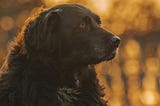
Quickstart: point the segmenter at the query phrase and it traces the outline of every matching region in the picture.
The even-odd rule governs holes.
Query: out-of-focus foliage
[[[58,4],[65,3],[76,3],[81,4],[86,6],[101,16],[102,22],[102,26],[116,34],[122,38],[121,46],[118,54],[115,59],[109,62],[104,62],[96,66],[96,67],[100,81],[106,88],[105,92],[106,94],[105,98],[109,100],[109,104],[112,106],[160,106],[160,0],[40,0],[1,0],[0,3],[0,67],[3,62],[7,52],[7,46],[8,42],[12,40],[16,35],[22,26],[24,21],[39,7],[42,5],[45,7],[50,7]]]

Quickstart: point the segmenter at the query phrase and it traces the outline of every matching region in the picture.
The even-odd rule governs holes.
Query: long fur
[[[70,67],[66,66],[65,68],[65,63],[61,62],[61,50],[57,46],[61,42],[54,36],[54,40],[50,37],[57,34],[53,29],[57,28],[56,27],[57,19],[56,19],[50,23],[48,18],[43,16],[50,12],[46,9],[45,11],[41,11],[28,20],[23,27],[21,31],[18,35],[10,45],[9,51],[5,61],[1,69],[3,73],[0,78],[0,106],[106,106],[106,102],[101,98],[104,96],[103,92],[103,88],[99,85],[94,66],[81,67],[81,65],[78,66],[74,64],[70,64]],[[53,25],[47,25],[48,23]],[[47,35],[44,37],[43,35]]]

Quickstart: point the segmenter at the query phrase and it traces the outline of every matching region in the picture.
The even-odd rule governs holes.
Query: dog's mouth
[[[112,52],[107,53],[95,61],[94,60],[94,64],[98,64],[104,61],[109,61],[113,59],[114,59],[114,58],[116,55],[118,51],[118,48],[113,48],[115,49],[109,50]]]
[[[105,57],[105,60],[110,61],[108,60],[112,60],[115,56],[118,50],[117,48],[113,50],[110,54]]]
[[[116,55],[118,50],[118,48],[114,48],[114,49],[110,51],[112,52],[110,52],[103,57],[102,56],[101,61],[109,61],[113,59]]]

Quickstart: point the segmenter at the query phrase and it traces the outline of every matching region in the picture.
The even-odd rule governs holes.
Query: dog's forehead
[[[49,10],[51,11],[55,11],[60,12],[61,16],[67,18],[68,18],[68,15],[70,18],[75,17],[79,17],[80,18],[85,16],[96,17],[97,15],[87,8],[83,6],[75,4],[62,4],[64,5],[59,5],[54,7]]]
[[[77,25],[82,19],[83,17],[87,16],[91,17],[95,19],[96,16],[97,18],[97,15],[87,8],[83,6],[75,4],[62,4],[64,5],[59,5],[52,8],[49,10],[52,11],[59,12],[60,16],[61,14],[61,18],[62,20],[60,21],[64,21],[61,23],[65,26],[69,27],[73,27]]]

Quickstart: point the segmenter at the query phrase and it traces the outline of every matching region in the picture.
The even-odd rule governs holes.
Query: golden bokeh
[[[140,57],[141,55],[141,49],[139,44],[136,40],[132,39],[131,39],[127,41],[125,47],[125,56],[129,59],[136,59]]]
[[[159,65],[160,63],[158,58],[157,57],[153,57],[151,58],[147,58],[146,63],[146,70],[152,73],[153,73],[157,74],[159,71],[159,67],[160,69]]]
[[[48,8],[49,7],[56,5],[57,4],[66,3],[70,0],[42,0]]]
[[[17,16],[16,20],[17,18],[16,23],[16,25],[19,27],[21,27],[26,19],[27,19],[29,15],[29,11],[25,10],[27,11],[23,11]]]
[[[97,0],[88,0],[87,5],[90,5],[90,8],[94,10],[94,11],[100,15],[102,14],[102,15],[106,16],[107,14],[107,10],[109,9],[109,5],[107,4],[109,4],[109,0],[99,0],[97,3]]]
[[[158,104],[160,100],[159,99],[159,94],[157,92],[153,91],[146,90],[144,91],[143,91],[141,96],[140,97],[141,100],[143,104],[147,105],[148,106],[154,106]]]
[[[2,29],[6,31],[11,30],[14,26],[14,21],[11,17],[7,16],[5,16],[1,18],[0,21],[0,25]]]
[[[140,66],[140,64],[138,60],[133,60],[135,59],[126,61],[125,65],[124,63],[124,68],[125,74],[130,75],[135,75],[133,74],[137,75],[138,74],[140,70],[139,71],[140,67],[139,64]]]

